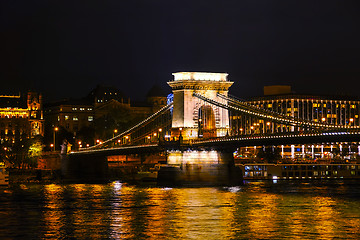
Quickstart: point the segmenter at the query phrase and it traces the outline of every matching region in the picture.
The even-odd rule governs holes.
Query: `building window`
[[[77,111],[77,108],[75,107],[72,108],[73,111]]]
[[[84,108],[80,108],[80,111],[84,111],[86,109]]]
[[[73,121],[78,121],[78,117],[76,116],[74,116],[73,119]]]
[[[69,120],[69,116],[65,115],[65,120]]]
[[[89,122],[93,121],[93,116],[88,116],[88,120]]]

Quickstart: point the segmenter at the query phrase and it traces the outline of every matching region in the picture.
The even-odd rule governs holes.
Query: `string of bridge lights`
[[[232,106],[225,103],[221,103],[214,100],[206,97],[198,93],[193,93],[193,96],[197,97],[203,100],[220,107],[228,109],[231,109],[262,118],[269,119],[285,123],[291,125],[303,125],[311,127],[322,127],[326,128],[347,129],[359,129],[360,126],[350,126],[330,124],[318,123],[302,119],[290,117],[282,114],[266,110],[255,107],[254,106],[245,104],[221,94],[217,93],[217,96],[238,105],[238,107]],[[244,107],[248,109],[240,108]],[[259,113],[255,111],[261,111]],[[266,113],[260,113],[264,111]],[[269,114],[277,115],[273,116]]]
[[[236,137],[223,137],[214,139],[206,140],[196,140],[191,144],[194,145],[200,145],[206,143],[226,142],[239,141],[245,141],[259,139],[259,140],[268,139],[280,139],[293,138],[298,137],[296,138],[303,137],[316,137],[331,136],[352,135],[360,135],[360,131],[355,131],[351,132],[337,132],[317,133],[304,133],[300,135],[292,134],[280,134],[268,136],[263,135],[261,136],[256,136]]]
[[[158,145],[156,144],[146,144],[148,145],[144,145],[128,146],[116,147],[108,149],[95,149],[85,148],[81,150],[76,152],[77,151],[73,151],[70,153],[76,155],[79,154],[83,154],[94,153],[106,151],[126,150],[127,150],[143,148],[149,148],[158,147]]]
[[[111,142],[119,138],[124,137],[125,137],[135,129],[149,121],[150,121],[158,115],[172,108],[173,107],[173,103],[171,101],[170,103],[159,110],[150,116],[132,127],[125,131],[107,140],[96,145],[81,149],[80,151],[85,151],[103,146],[107,143]]]
[[[318,123],[303,119],[295,118],[287,116],[286,115],[269,110],[260,108],[246,103],[231,97],[227,96],[217,93],[217,96],[227,101],[227,103],[222,103],[206,97],[198,93],[194,92],[192,95],[204,101],[222,108],[230,110],[230,109],[252,115],[262,118],[269,119],[291,125],[303,125],[311,127],[320,127],[342,129],[359,129],[360,126],[350,126],[330,124]],[[170,103],[142,121],[125,131],[105,141],[93,146],[81,149],[80,151],[84,152],[95,151],[94,149],[100,148],[106,144],[122,137],[127,137],[132,131],[141,126],[152,120],[160,114],[164,113],[165,111],[170,110],[173,106],[173,102]],[[200,141],[203,143],[207,142],[226,141],[237,141],[248,140],[258,138],[264,139],[271,138],[299,137],[298,135],[291,134],[293,135],[282,135],[260,136],[254,136],[231,138],[226,138],[211,140]],[[300,136],[316,136],[333,135],[356,134],[360,134],[360,132],[333,132],[331,133],[317,133],[303,134]],[[228,104],[229,102],[238,106],[233,106]]]

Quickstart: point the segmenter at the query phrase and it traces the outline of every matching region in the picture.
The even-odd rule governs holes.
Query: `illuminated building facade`
[[[148,101],[143,103],[134,102],[130,104],[130,99],[126,97],[121,91],[114,87],[99,85],[86,96],[81,99],[73,99],[52,103],[46,104],[45,109],[45,114],[48,136],[47,142],[52,145],[53,141],[53,132],[56,127],[63,129],[70,133],[77,142],[82,138],[79,134],[86,134],[84,131],[88,132],[93,131],[94,135],[92,140],[87,139],[86,144],[93,145],[97,139],[103,140],[111,137],[123,128],[126,123],[134,124],[148,116],[166,104],[166,96],[158,96],[158,91],[148,94]]]
[[[291,94],[290,88],[286,88],[289,89],[281,94],[274,95],[268,94],[261,97],[254,98],[246,103],[256,107],[277,113],[296,118],[327,124],[360,126],[360,99],[345,97],[318,96],[310,95],[303,95]],[[263,120],[255,117],[245,116],[237,116],[235,115],[231,117],[232,121],[232,130],[234,134],[255,134],[268,133],[285,132],[302,131],[301,127],[294,127]],[[275,92],[279,92],[276,90],[268,90],[264,93]],[[274,86],[274,88],[278,88],[280,86]]]
[[[1,143],[5,142],[14,143],[19,140],[40,135],[40,136],[44,136],[44,127],[42,95],[38,93],[32,92],[28,92],[27,94],[21,95],[0,95],[0,135]]]
[[[179,134],[181,134],[184,140],[190,139],[194,139],[198,137],[216,137],[225,136],[226,132],[229,127],[229,121],[228,110],[209,104],[193,96],[194,93],[198,93],[209,98],[221,102],[225,101],[217,96],[217,93],[227,96],[229,87],[234,83],[227,80],[228,74],[224,73],[190,72],[178,72],[173,74],[175,80],[168,82],[173,91],[173,100],[174,104],[172,124],[172,128],[175,135],[180,136]]]
[[[75,135],[80,130],[85,127],[92,127],[94,119],[94,105],[86,100],[81,99],[79,100],[67,100],[59,102],[46,105],[45,111],[46,121],[50,131],[51,128],[60,127],[64,128],[67,131]]]
[[[264,96],[255,98],[246,102],[248,104],[269,111],[282,114],[288,116],[320,123],[351,126],[360,126],[360,99],[348,97],[328,96],[302,95],[291,93],[291,88],[287,86],[269,86],[264,89]],[[328,143],[326,144],[294,145],[277,146],[280,149],[281,157],[295,159],[330,159],[340,155],[347,155],[347,158],[360,156],[360,147],[359,143]],[[303,127],[295,127],[273,122],[252,116],[240,115],[234,115],[230,117],[231,119],[231,129],[233,135],[266,134],[285,132],[316,131],[316,129],[306,129]],[[241,151],[248,153],[256,152],[256,148],[252,151],[248,148]]]

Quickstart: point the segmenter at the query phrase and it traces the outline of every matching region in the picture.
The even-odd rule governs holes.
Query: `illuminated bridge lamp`
[[[54,152],[56,149],[56,133],[59,129],[60,128],[56,127],[55,126],[53,134],[53,138]]]
[[[323,121],[321,122],[325,122],[326,120],[326,118],[324,116],[321,120]]]
[[[162,137],[162,128],[159,128],[158,131],[158,140],[160,141]]]

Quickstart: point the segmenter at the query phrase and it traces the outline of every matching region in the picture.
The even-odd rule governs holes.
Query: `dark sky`
[[[142,99],[154,84],[160,84],[166,91],[170,91],[165,82],[173,78],[170,73],[180,71],[196,71],[225,72],[229,73],[229,79],[235,82],[230,93],[243,98],[262,94],[263,85],[282,84],[292,85],[293,89],[299,93],[360,95],[360,5],[359,1],[333,0],[320,1],[223,0],[101,0],[97,1],[63,0],[12,0],[0,2],[0,64],[0,94],[32,88],[43,93],[48,101],[69,97],[81,97],[88,94],[97,84],[114,85],[133,99]]]

